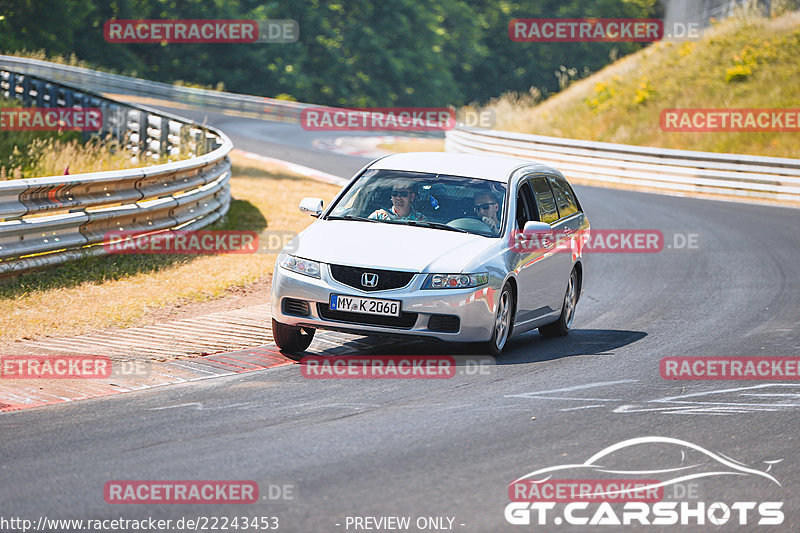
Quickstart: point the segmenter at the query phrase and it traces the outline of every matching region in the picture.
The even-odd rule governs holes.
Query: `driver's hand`
[[[497,231],[498,228],[496,223],[495,223],[493,219],[483,216],[485,217],[481,217],[481,220],[490,227],[492,231]]]

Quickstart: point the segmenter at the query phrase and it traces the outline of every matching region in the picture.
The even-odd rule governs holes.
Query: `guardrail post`
[[[204,130],[204,153],[209,153],[215,149],[215,145],[213,136],[209,132]]]
[[[179,157],[184,158],[188,156],[193,155],[191,144],[191,126],[188,124],[181,124],[179,132]]]
[[[47,84],[41,80],[35,80],[34,85],[36,92],[36,103],[38,107],[47,107],[45,98],[46,94],[45,88]]]
[[[144,162],[147,150],[148,140],[148,135],[147,131],[148,127],[148,113],[144,111],[140,111],[139,116],[138,148],[139,152],[138,155],[140,162]]]
[[[169,156],[169,119],[166,117],[161,117],[160,128],[160,138],[159,149],[160,151],[159,156],[162,157]]]
[[[72,90],[70,89],[64,89],[64,101],[65,107],[70,108],[72,108],[74,104],[74,95]]]
[[[48,84],[48,107],[58,107],[58,93],[59,91],[58,86],[52,84]]]
[[[27,104],[30,99],[30,89],[31,81],[29,76],[25,75],[22,81],[22,85],[23,91],[18,97],[22,100],[23,104]]]
[[[110,119],[112,122],[112,136],[123,146],[127,143],[126,134],[127,128],[126,124],[127,112],[121,106],[111,105],[111,115]]]
[[[9,72],[8,77],[8,94],[7,96],[9,100],[13,100],[16,96],[17,80],[17,76],[14,72]]]
[[[200,156],[205,154],[204,135],[204,131],[199,129],[193,134],[195,156]]]

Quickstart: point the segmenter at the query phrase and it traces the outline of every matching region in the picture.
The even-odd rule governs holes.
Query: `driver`
[[[392,207],[388,210],[382,208],[375,211],[369,215],[369,218],[383,220],[411,220],[426,221],[425,216],[417,211],[414,207],[414,201],[416,197],[416,193],[412,190],[412,185],[400,183],[393,186],[391,194]]]
[[[498,232],[500,225],[500,221],[498,217],[499,207],[499,202],[494,196],[494,195],[488,192],[481,192],[474,196],[474,211],[479,218],[490,227],[493,232]]]

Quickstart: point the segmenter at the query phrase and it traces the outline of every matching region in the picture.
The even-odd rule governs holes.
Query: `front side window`
[[[325,218],[329,220],[343,219],[422,226],[437,229],[459,231],[495,237],[500,234],[504,219],[506,187],[504,183],[488,180],[436,174],[383,170],[368,170],[358,178],[333,206]]]

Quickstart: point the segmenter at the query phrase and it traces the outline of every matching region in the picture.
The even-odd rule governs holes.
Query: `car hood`
[[[291,241],[284,250],[296,256],[325,263],[348,265],[390,270],[449,273],[461,273],[470,260],[498,241],[482,236],[444,230],[387,223],[375,223],[360,221],[336,221],[318,220]]]

